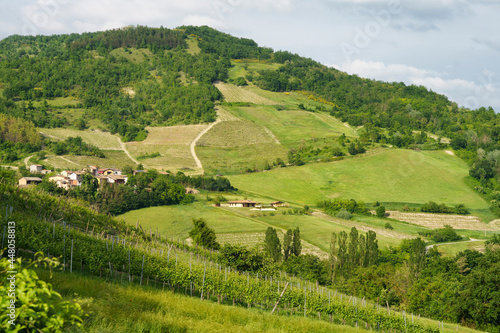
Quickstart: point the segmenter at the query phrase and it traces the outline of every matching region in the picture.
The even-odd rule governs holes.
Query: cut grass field
[[[236,116],[266,127],[276,136],[281,143],[288,147],[297,146],[307,140],[317,140],[323,138],[332,138],[337,137],[344,133],[351,137],[358,135],[352,128],[347,127],[340,121],[328,115],[320,113],[316,113],[300,110],[283,110],[279,111],[273,106],[255,106],[253,107],[231,107],[230,110]]]
[[[202,163],[206,173],[211,174],[219,174],[223,175],[236,174],[240,174],[244,172],[249,168],[262,170],[266,162],[273,163],[278,157],[286,161],[288,149],[273,142],[272,143],[234,147],[196,147],[196,152]]]
[[[292,203],[314,205],[321,200],[338,197],[372,202],[381,201],[424,203],[432,200],[439,203],[454,204],[464,203],[471,209],[487,209],[488,205],[484,200],[465,184],[463,180],[468,174],[468,166],[461,160],[440,151],[417,151],[397,149],[382,149],[371,153],[354,158],[348,158],[337,162],[310,164],[299,167],[291,167],[276,169],[266,172],[229,176],[231,183],[236,187],[257,195],[273,198]]]
[[[45,134],[51,138],[55,138],[63,140],[69,137],[75,137],[79,136],[87,143],[95,146],[101,149],[121,149],[119,139],[119,137],[108,132],[103,132],[99,130],[84,130],[82,131],[74,129],[60,128],[54,128],[48,129],[44,128],[39,130],[43,134]]]
[[[277,104],[272,100],[268,99],[244,87],[239,87],[235,85],[221,82],[213,84],[217,87],[224,97],[225,101],[230,102],[248,102],[256,104],[270,105]]]
[[[265,130],[265,128],[254,123],[243,121],[224,121],[217,124],[198,141],[197,146],[235,147],[247,145],[260,144],[266,144],[273,143],[276,141],[271,134]]]
[[[193,227],[192,219],[204,218],[209,226],[217,233],[231,233],[264,232],[268,226],[248,217],[241,216],[230,211],[226,211],[199,201],[188,205],[172,206],[152,207],[128,212],[117,217],[123,220],[128,224],[135,226],[138,220],[142,227],[147,229],[158,230],[160,234],[170,237],[185,239],[188,238],[188,233]]]
[[[66,169],[73,170],[80,169],[89,165],[95,165],[102,168],[107,167],[113,167],[122,169],[123,167],[128,166],[135,168],[138,166],[122,151],[118,150],[112,150],[108,151],[104,150],[103,152],[107,158],[101,158],[89,156],[78,156],[68,155],[60,156],[52,155],[47,158],[47,163],[55,169]]]
[[[202,301],[198,298],[184,296],[172,292],[145,286],[141,287],[118,282],[114,283],[106,282],[102,279],[79,275],[56,272],[50,273],[45,270],[38,269],[37,272],[41,279],[51,283],[66,301],[78,301],[82,306],[84,313],[88,314],[81,329],[70,328],[70,332],[108,333],[148,332],[152,333],[169,332],[290,332],[360,332],[364,330],[346,326],[333,325],[327,322],[301,316],[282,316],[272,315],[268,312],[255,309],[248,310],[244,308],[218,304],[208,301]]]
[[[208,125],[187,125],[183,126],[157,127],[147,127],[148,133],[148,137],[143,142],[132,142],[126,143],[126,147],[132,156],[136,158],[140,156],[156,153],[160,153],[159,157],[145,159],[141,162],[149,167],[174,171],[190,169],[192,170],[196,168],[196,164],[190,151],[190,145],[199,133],[205,129]]]

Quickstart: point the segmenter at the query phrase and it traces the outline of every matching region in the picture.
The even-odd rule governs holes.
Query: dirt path
[[[218,118],[214,123],[212,123],[198,134],[196,138],[191,142],[190,147],[190,151],[193,158],[194,159],[197,166],[200,170],[201,174],[204,174],[203,166],[202,166],[201,162],[197,156],[195,151],[195,147],[200,138],[209,131],[212,127],[221,122],[222,121]]]
[[[63,156],[57,156],[60,158],[69,163],[74,164],[79,166],[81,165],[68,159]]]
[[[29,160],[35,155],[30,155],[32,156],[29,156],[24,159],[24,163],[27,169],[29,169]]]
[[[473,239],[472,238],[468,241],[461,241],[455,242],[443,243],[439,243],[427,246],[426,247],[426,251],[427,251],[434,247],[443,245],[456,244],[463,243],[478,242],[483,241],[485,240]]]
[[[128,150],[127,151],[125,143],[122,142],[121,138],[117,137],[119,143],[121,147],[121,151],[122,149],[128,157],[135,163],[138,165],[141,163],[136,160],[136,159],[132,157]]]
[[[266,127],[263,127],[264,129],[271,137],[275,142],[277,144],[281,144],[277,137],[272,132],[271,130]]]

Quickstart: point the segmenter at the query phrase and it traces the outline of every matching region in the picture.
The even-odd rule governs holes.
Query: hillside
[[[500,208],[500,116],[490,108],[464,109],[424,87],[370,80],[347,74],[298,55],[259,46],[254,41],[225,34],[208,27],[185,26],[174,29],[132,26],[103,32],[47,36],[12,36],[0,41],[0,164],[15,170],[0,169],[1,221],[16,220],[19,255],[27,259],[39,250],[62,259],[74,275],[58,272],[53,283],[66,300],[78,300],[90,315],[84,322],[84,331],[203,331],[208,324],[215,331],[336,331],[366,329],[402,332],[467,331],[477,328],[498,333],[498,300]],[[93,177],[86,177],[84,184],[66,192],[45,179],[36,188],[20,189],[13,186],[21,176],[45,176],[25,170],[33,163],[53,171],[80,170],[90,165],[119,168],[128,174],[128,184],[97,184]],[[218,242],[214,247],[203,245],[192,231],[195,224],[205,225],[204,236]],[[290,283],[277,317],[269,314],[285,284]],[[240,200],[250,200],[251,207],[233,207]],[[99,288],[94,291],[79,286],[91,283]],[[291,252],[292,238],[299,241],[295,253]],[[49,279],[45,270],[37,270],[44,279]]]

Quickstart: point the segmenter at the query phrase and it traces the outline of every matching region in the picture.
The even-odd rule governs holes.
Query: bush
[[[384,228],[387,229],[392,230],[394,229],[392,225],[388,222],[386,224],[385,222]]]
[[[349,220],[352,219],[352,215],[349,211],[344,208],[341,208],[339,212],[337,213],[336,217],[343,219]]]
[[[386,213],[386,210],[384,206],[378,206],[376,210],[376,216],[380,218],[384,218]]]
[[[22,259],[17,259],[13,269],[7,258],[0,259],[0,274],[6,282],[5,275],[12,276],[12,274],[7,274],[8,271],[18,271],[15,275],[15,280],[16,314],[15,318],[11,318],[9,309],[10,301],[7,295],[11,292],[9,283],[0,285],[0,293],[2,296],[0,306],[0,325],[4,328],[9,327],[11,332],[59,332],[66,331],[69,326],[81,327],[82,320],[80,317],[82,311],[79,303],[71,303],[67,301],[62,301],[61,295],[52,289],[52,285],[40,280],[35,271],[28,269],[29,266],[44,263],[52,266],[56,266],[60,263],[56,260],[47,258],[41,258],[41,253],[36,253],[38,259],[22,269]],[[13,327],[10,323],[15,323]]]

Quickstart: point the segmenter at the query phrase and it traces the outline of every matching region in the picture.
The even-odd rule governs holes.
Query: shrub
[[[341,208],[339,212],[337,213],[336,217],[343,219],[350,220],[352,218],[352,214],[347,210],[345,208]]]
[[[388,222],[386,224],[385,222],[384,228],[387,229],[392,230],[394,229],[392,225]]]
[[[380,218],[384,218],[386,213],[386,210],[384,206],[378,206],[376,210],[376,216]]]
[[[61,332],[70,326],[81,327],[82,320],[80,317],[82,311],[79,304],[66,301],[62,301],[61,295],[52,289],[52,285],[40,280],[35,271],[28,267],[32,265],[36,266],[41,263],[52,266],[56,266],[59,264],[58,260],[46,258],[41,258],[41,253],[36,254],[38,259],[27,266],[23,268],[21,259],[17,259],[13,268],[7,258],[0,259],[0,274],[4,279],[13,275],[6,272],[10,271],[17,271],[15,278],[16,315],[15,319],[10,317],[10,301],[7,295],[11,292],[10,284],[4,284],[0,285],[0,293],[2,296],[0,306],[0,325],[4,328],[8,327],[14,332]],[[11,326],[12,322],[16,326]]]

